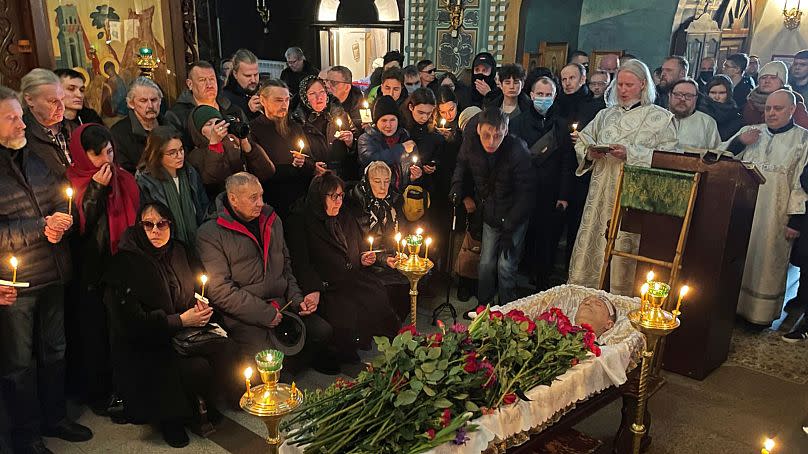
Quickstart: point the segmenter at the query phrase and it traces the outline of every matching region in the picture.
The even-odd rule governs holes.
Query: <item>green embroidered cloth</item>
[[[686,212],[694,177],[693,173],[624,165],[623,185],[620,203],[621,207],[671,216],[684,217]]]

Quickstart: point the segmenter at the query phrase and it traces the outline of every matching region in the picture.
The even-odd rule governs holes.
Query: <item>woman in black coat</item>
[[[292,261],[293,271],[304,294],[319,292],[321,316],[333,326],[335,354],[347,360],[356,360],[356,349],[369,349],[372,336],[393,336],[400,327],[400,321],[391,307],[382,282],[366,269],[376,262],[376,254],[368,251],[369,245],[363,236],[356,217],[341,208],[345,194],[343,181],[330,171],[312,180],[306,199],[294,209],[286,224],[285,234]],[[391,268],[395,266],[396,258],[391,256],[386,262]],[[393,238],[376,238],[375,246]]]
[[[708,84],[704,94],[708,96],[700,96],[699,105],[699,110],[711,116],[716,122],[721,140],[726,141],[738,132],[744,124],[743,118],[741,112],[733,98],[733,88],[729,78],[723,75],[716,75]]]
[[[204,302],[195,298],[195,287],[202,269],[201,263],[182,242],[172,239],[173,220],[170,210],[160,203],[146,203],[137,215],[138,224],[126,230],[117,254],[105,279],[107,285],[106,302],[108,308],[115,384],[124,402],[126,415],[130,420],[158,423],[166,442],[173,447],[184,447],[189,441],[183,425],[195,415],[197,395],[205,399],[209,417],[215,420],[220,415],[213,406],[215,396],[222,396],[234,402],[240,387],[235,363],[236,347],[228,338],[221,339],[204,353],[196,356],[182,356],[173,348],[172,337],[185,328],[201,328],[209,323],[214,310]]]

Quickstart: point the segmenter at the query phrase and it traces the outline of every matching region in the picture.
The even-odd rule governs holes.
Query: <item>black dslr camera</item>
[[[233,135],[240,139],[244,139],[247,138],[250,132],[250,128],[249,124],[241,121],[241,119],[231,115],[226,115],[224,120],[229,123],[228,129],[228,133]]]

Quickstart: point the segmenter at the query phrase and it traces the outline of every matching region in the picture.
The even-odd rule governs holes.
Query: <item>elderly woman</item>
[[[355,216],[343,209],[344,182],[330,171],[312,180],[306,199],[294,209],[287,222],[285,234],[292,261],[293,271],[304,294],[319,292],[321,316],[332,325],[334,332],[333,343],[335,355],[346,360],[357,360],[356,349],[369,349],[372,336],[393,336],[400,326],[400,320],[390,306],[382,282],[367,269],[377,261],[376,251],[368,251],[368,244]],[[393,268],[396,263],[396,257],[387,257],[385,261],[388,267]]]
[[[569,276],[569,283],[597,288],[607,240],[604,235],[612,213],[618,180],[623,164],[650,167],[654,150],[674,149],[677,143],[676,132],[670,112],[655,105],[656,91],[648,67],[639,60],[629,59],[621,65],[608,92],[610,107],[600,111],[592,122],[574,136],[576,141],[575,148],[579,164],[576,173],[579,177],[590,171],[593,175],[584,209],[581,226],[574,247]],[[612,293],[627,295],[634,294],[633,279],[636,262],[615,256],[612,260],[611,273]],[[619,232],[615,249],[636,253],[639,247],[639,235]]]
[[[390,96],[383,96],[375,101],[373,112],[374,125],[367,130],[358,140],[358,151],[360,163],[363,168],[375,161],[383,161],[391,168],[393,189],[400,193],[406,186],[408,181],[420,178],[423,174],[421,167],[413,164],[412,154],[416,149],[416,145],[405,128],[400,123],[400,113],[397,103]]]
[[[133,176],[114,163],[113,137],[108,129],[100,124],[90,123],[78,127],[72,134],[69,148],[73,164],[67,171],[67,176],[76,196],[80,235],[75,263],[79,271],[79,292],[81,304],[77,306],[77,318],[81,334],[81,350],[72,353],[79,356],[85,395],[92,409],[101,415],[106,411],[112,390],[108,348],[109,344],[106,313],[103,303],[103,291],[100,278],[114,254],[118,252],[119,241],[125,230],[136,223],[136,215],[139,208],[139,190]]]
[[[744,124],[740,110],[737,106],[733,97],[733,88],[730,80],[726,75],[717,75],[707,84],[705,92],[706,96],[700,96],[698,110],[708,114],[716,121],[720,137],[722,141],[726,141],[739,131]]]
[[[190,442],[183,424],[198,411],[197,395],[205,399],[209,416],[214,420],[221,415],[214,408],[214,397],[223,396],[235,402],[237,390],[236,364],[232,360],[236,354],[235,344],[224,336],[197,353],[180,355],[173,345],[172,338],[184,328],[202,328],[210,322],[213,311],[206,301],[195,297],[195,287],[203,267],[188,246],[172,238],[174,223],[172,214],[164,204],[149,202],[137,214],[138,224],[126,230],[105,279],[107,285],[106,302],[109,311],[112,353],[117,387],[124,401],[126,415],[131,420],[158,423],[166,442],[173,447],[184,447]]]
[[[173,230],[176,238],[188,244],[194,244],[197,227],[205,220],[209,201],[199,175],[194,167],[185,165],[185,155],[180,133],[169,126],[159,126],[151,132],[135,176],[141,191],[142,202],[158,202],[168,206],[175,220]]]
[[[357,159],[354,144],[353,123],[350,117],[338,103],[330,97],[323,81],[315,76],[308,76],[301,81],[299,89],[301,102],[293,114],[295,118],[303,123],[303,129],[314,156],[321,156],[325,158],[324,166],[318,165],[319,174],[327,167],[345,179],[346,171],[355,174]],[[349,171],[348,166],[353,167]]]
[[[275,173],[275,167],[262,147],[247,137],[239,138],[230,132],[230,123],[225,120],[218,109],[205,105],[195,107],[190,116],[188,128],[195,146],[188,156],[188,162],[195,167],[201,177],[208,199],[212,200],[225,189],[224,180],[232,174],[242,171],[247,171],[253,174],[261,181],[269,180]],[[247,128],[245,123],[242,127]]]

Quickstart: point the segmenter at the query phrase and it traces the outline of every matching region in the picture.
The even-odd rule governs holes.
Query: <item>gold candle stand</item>
[[[434,265],[432,261],[426,258],[421,258],[419,254],[422,242],[421,235],[407,237],[406,243],[409,254],[406,260],[400,260],[396,267],[397,270],[406,276],[410,283],[411,320],[412,325],[416,327],[417,317],[417,301],[418,291],[417,286],[420,279],[431,270]]]
[[[284,441],[279,429],[280,422],[285,416],[302,404],[303,398],[302,392],[298,390],[295,384],[290,385],[279,383],[279,378],[282,367],[283,353],[275,350],[265,350],[258,353],[255,357],[263,384],[251,387],[249,392],[245,392],[240,401],[240,407],[246,412],[262,419],[267,428],[268,434],[266,439],[269,454],[279,454],[279,448]]]

